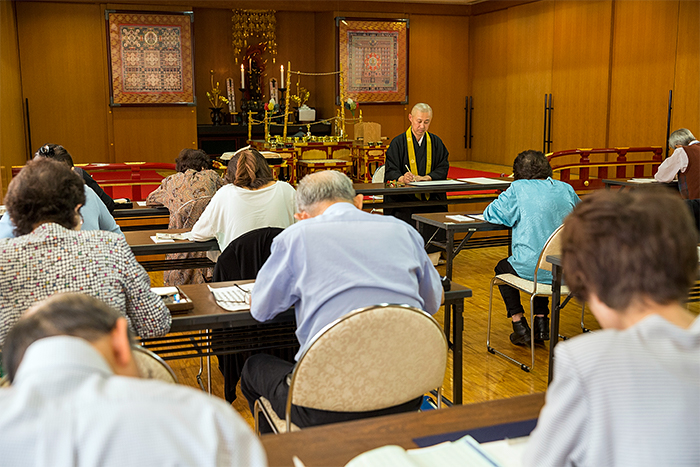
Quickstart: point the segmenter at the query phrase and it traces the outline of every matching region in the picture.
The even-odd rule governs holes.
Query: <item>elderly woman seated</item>
[[[149,276],[137,261],[122,235],[98,230],[80,231],[82,221],[79,210],[86,200],[83,180],[65,164],[45,158],[37,158],[29,163],[10,183],[6,198],[6,205],[19,237],[0,240],[0,346],[10,328],[31,305],[58,292],[70,291],[82,293],[96,297],[124,314],[132,330],[142,337],[157,337],[168,333],[171,322],[170,313],[158,295],[151,292]]]
[[[81,169],[74,167],[72,158],[66,149],[59,145],[48,144],[41,147],[35,155],[35,159],[42,158],[49,158],[64,163],[83,178],[84,182],[85,203],[80,207],[79,212],[83,221],[82,230],[103,230],[121,234],[120,228],[116,223],[103,199],[102,194],[113,206],[113,202],[87,173]],[[10,218],[9,214],[5,213],[0,220],[0,238],[11,238],[16,236],[15,227]]]
[[[231,182],[218,191],[192,230],[193,239],[200,241],[216,238],[222,253],[232,240],[249,231],[265,227],[286,228],[294,222],[295,202],[295,189],[286,182],[275,181],[265,158],[255,148],[241,152],[230,161],[227,177]]]
[[[700,319],[682,305],[698,272],[697,233],[687,209],[678,196],[671,193],[640,189],[624,193],[599,192],[585,197],[565,221],[562,242],[562,265],[568,286],[587,303],[603,330],[582,335],[557,345],[554,376],[536,427],[531,436],[524,461],[525,466],[697,466],[700,458]]]
[[[205,151],[190,149],[183,149],[176,160],[176,173],[164,179],[159,187],[148,195],[147,201],[148,205],[164,205],[170,212],[169,228],[191,228],[196,223],[218,189],[226,183],[211,167],[211,162]],[[164,284],[173,286],[182,284],[201,283],[212,277],[212,268],[207,269],[173,270],[164,272]],[[168,255],[168,259],[205,258],[205,252],[193,252]]]

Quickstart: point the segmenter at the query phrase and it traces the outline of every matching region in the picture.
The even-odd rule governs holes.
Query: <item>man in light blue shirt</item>
[[[79,212],[84,221],[81,230],[103,230],[115,233],[122,234],[120,228],[117,224],[105,205],[95,192],[88,186],[84,184],[85,198],[86,198],[85,205],[80,208]],[[15,238],[14,225],[11,220],[9,214],[5,213],[0,220],[0,238]]]
[[[341,172],[325,171],[306,176],[297,187],[296,201],[298,212],[295,217],[301,221],[289,227],[275,238],[269,258],[258,274],[251,298],[251,314],[257,321],[267,321],[294,305],[296,315],[297,335],[301,347],[296,359],[302,355],[318,332],[337,319],[356,309],[381,303],[407,304],[433,314],[437,312],[444,296],[439,275],[425,252],[421,236],[408,224],[392,217],[374,215],[361,211],[362,196],[356,196],[350,180]],[[258,354],[248,359],[242,371],[241,388],[252,408],[255,401],[261,395],[268,399],[277,413],[283,418],[288,388],[285,377],[293,370],[293,364],[265,354]],[[301,427],[376,415],[327,412],[294,406],[293,421]],[[420,400],[385,410],[404,411],[418,408]]]
[[[508,189],[504,192],[483,211],[484,219],[488,222],[512,227],[512,255],[498,263],[495,269],[496,274],[513,274],[527,280],[534,281],[534,273],[538,258],[546,241],[580,200],[570,185],[551,178],[552,170],[549,162],[542,152],[529,150],[519,154],[514,161],[513,167],[515,180]],[[531,345],[531,331],[523,315],[524,310],[520,300],[520,291],[502,284],[499,289],[506,305],[508,316],[512,318],[513,332],[509,338],[514,345]],[[535,297],[534,302],[534,313],[535,341],[549,340],[548,297]],[[539,270],[538,283],[551,284],[552,277],[549,271]]]

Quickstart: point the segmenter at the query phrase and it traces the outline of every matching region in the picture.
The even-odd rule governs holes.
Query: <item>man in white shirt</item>
[[[10,331],[3,347],[3,362],[12,382],[11,388],[0,390],[0,451],[3,465],[103,466],[165,465],[208,466],[266,466],[266,458],[260,442],[243,420],[224,402],[194,389],[153,380],[140,379],[131,352],[131,342],[126,321],[120,313],[94,298],[81,294],[57,294],[29,309]]]
[[[685,199],[696,199],[700,198],[700,143],[688,129],[682,128],[671,133],[668,141],[669,147],[675,149],[672,155],[667,158],[659,167],[654,179],[660,182],[668,182],[672,181],[677,173],[679,178],[679,188],[682,194]]]

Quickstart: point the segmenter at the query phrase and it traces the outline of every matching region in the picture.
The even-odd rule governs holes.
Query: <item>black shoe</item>
[[[527,323],[526,319],[523,317],[520,321],[512,322],[512,326],[514,331],[510,336],[510,340],[514,345],[529,346],[531,345],[531,330]]]
[[[550,336],[549,335],[549,317],[543,317],[535,316],[533,325],[534,329],[535,342],[543,342],[549,340]]]

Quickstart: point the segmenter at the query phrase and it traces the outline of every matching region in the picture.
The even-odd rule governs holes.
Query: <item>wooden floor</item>
[[[489,354],[486,349],[486,336],[489,295],[489,283],[494,274],[493,269],[499,260],[507,256],[507,246],[462,251],[455,259],[453,281],[473,289],[473,297],[465,301],[463,397],[465,403],[485,401],[544,391],[547,386],[548,366],[547,362],[549,343],[539,346],[536,350],[535,368],[527,374],[517,366],[496,355]],[[500,294],[495,289],[492,340],[492,346],[508,353],[522,361],[529,361],[529,349],[513,346],[509,341],[509,335],[512,331]],[[581,334],[580,320],[581,314],[581,305],[572,300],[562,312],[560,334],[571,337]],[[183,359],[169,362],[182,384],[198,387],[195,376],[199,370],[199,359]],[[212,394],[223,398],[223,378],[216,365],[215,356],[212,360]],[[508,167],[474,163],[453,163],[453,165],[471,169],[510,173]],[[247,404],[239,389],[238,397],[232,406],[252,425],[252,419]],[[450,357],[442,392],[452,401],[452,361]],[[599,329],[598,324],[587,309],[584,322],[589,329]],[[162,283],[162,273],[150,273],[154,286]],[[443,324],[443,308],[435,315],[438,321]],[[694,303],[689,308],[697,313],[700,309],[700,304]],[[441,275],[445,275],[445,266],[438,266]],[[527,298],[523,295],[523,304],[528,311]],[[203,374],[206,382],[206,367]]]

